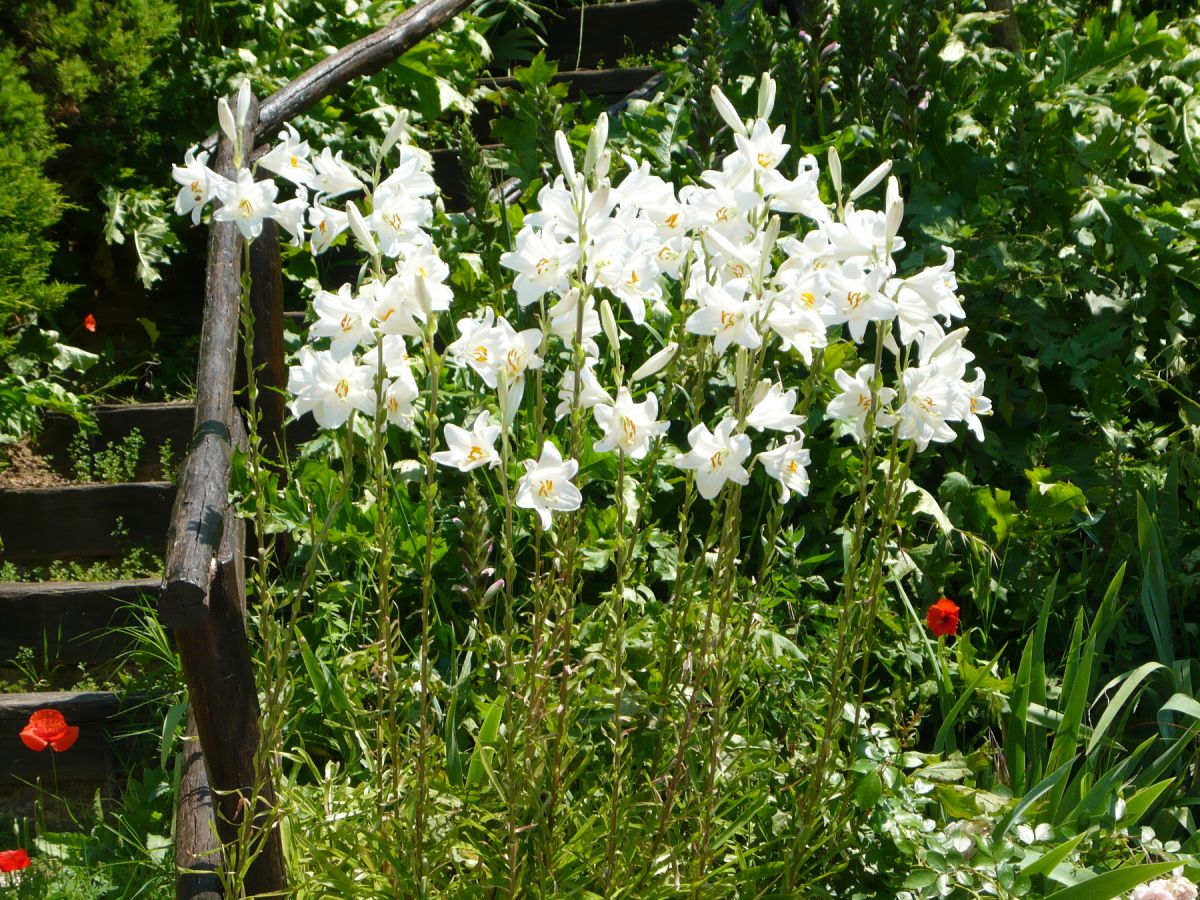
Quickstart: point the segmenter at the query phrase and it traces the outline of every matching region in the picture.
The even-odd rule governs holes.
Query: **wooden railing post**
[[[209,786],[202,753],[198,743],[194,711],[189,709],[184,744],[182,773],[176,819],[176,900],[220,900],[222,893],[221,881],[218,873],[222,862],[221,845],[216,833],[212,792]]]
[[[267,458],[281,459],[286,451],[284,435],[286,373],[283,344],[283,288],[278,224],[272,220],[266,220],[260,237],[251,245],[250,260],[251,283],[250,306],[254,321],[252,359],[255,371],[259,420],[257,424],[258,445]]]

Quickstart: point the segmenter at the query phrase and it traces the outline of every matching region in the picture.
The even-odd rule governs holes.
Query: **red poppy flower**
[[[94,315],[90,314],[85,317],[83,324],[83,327],[90,332],[96,332],[96,320]]]
[[[22,849],[0,851],[0,872],[5,873],[13,872],[26,868],[30,865],[30,859],[26,850]]]
[[[79,734],[79,726],[69,726],[63,716],[58,710],[49,708],[35,711],[31,716],[29,722],[19,735],[26,746],[35,751],[40,751],[49,746],[58,752],[66,751],[75,743]]]
[[[927,612],[927,624],[934,635],[940,637],[954,634],[957,629],[959,618],[959,606],[946,597],[942,597],[937,602],[930,606]]]

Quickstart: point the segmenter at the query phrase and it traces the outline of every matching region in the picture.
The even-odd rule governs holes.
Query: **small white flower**
[[[787,435],[784,444],[758,455],[758,459],[763,465],[768,475],[781,483],[780,502],[786,504],[790,499],[793,492],[802,496],[808,496],[810,481],[806,468],[810,461],[810,452],[803,448],[803,434]]]
[[[552,511],[571,511],[579,508],[582,500],[581,492],[571,481],[578,471],[578,462],[574,460],[563,460],[559,451],[550,441],[546,441],[539,460],[528,459],[524,461],[526,473],[519,481],[514,502],[517,507],[536,510],[544,529],[550,529],[552,521]]]
[[[373,344],[375,339],[371,324],[371,310],[365,295],[354,295],[351,284],[342,284],[337,293],[321,291],[314,297],[313,308],[318,318],[309,330],[312,337],[328,337],[332,339],[330,349],[335,359],[340,360],[352,353],[361,344]]]
[[[349,220],[346,213],[324,206],[322,195],[317,195],[308,213],[309,224],[312,228],[310,243],[313,254],[318,255],[328,248],[334,239],[348,228]]]
[[[353,356],[347,356],[337,361],[329,351],[315,351],[309,346],[301,347],[297,365],[289,369],[288,391],[294,395],[290,405],[293,414],[298,417],[311,410],[320,428],[337,428],[344,424],[352,411],[357,409],[371,416],[375,408],[374,371],[371,367],[359,365]]]
[[[714,350],[719,356],[732,344],[756,350],[763,342],[754,321],[760,306],[759,301],[743,299],[747,285],[744,280],[733,280],[719,287],[707,284],[701,285],[698,291],[700,306],[685,322],[685,330],[690,333],[714,337]]]
[[[278,190],[274,180],[255,181],[249,169],[240,169],[236,181],[227,181],[215,187],[222,204],[212,215],[216,221],[233,221],[245,239],[250,242],[261,234],[264,218],[274,218],[279,210],[274,202]]]
[[[285,123],[285,130],[279,133],[280,142],[259,160],[259,165],[298,185],[307,187],[312,185],[315,175],[315,170],[309,159],[310,149],[307,142],[300,140],[299,132],[289,123]]]
[[[657,421],[658,399],[651,393],[643,403],[635,403],[628,388],[620,387],[615,404],[602,403],[593,407],[593,414],[598,425],[604,432],[604,437],[593,445],[597,452],[608,452],[618,449],[630,459],[644,459],[652,439],[660,436],[668,430],[670,423],[666,421]]]
[[[440,465],[453,467],[465,472],[485,465],[493,467],[499,464],[500,458],[494,445],[502,430],[500,425],[491,425],[489,415],[486,411],[480,413],[469,431],[450,423],[445,426],[444,432],[448,450],[432,453],[431,458]]]
[[[703,499],[713,500],[729,479],[742,486],[749,482],[749,474],[742,464],[752,451],[749,437],[743,434],[731,434],[737,422],[727,416],[713,433],[703,424],[698,424],[688,435],[691,448],[688,453],[677,455],[675,465],[681,468],[694,470],[697,488]]]
[[[896,302],[884,296],[880,291],[887,279],[888,271],[884,268],[877,268],[868,272],[855,263],[847,262],[838,270],[829,273],[830,294],[832,309],[827,320],[831,325],[846,323],[852,339],[857,343],[862,342],[869,321],[890,321],[899,313]]]
[[[579,406],[581,410],[588,410],[601,403],[612,405],[614,400],[600,384],[592,369],[596,359],[586,356],[580,368],[580,384]],[[558,393],[560,402],[555,411],[556,420],[560,420],[569,414],[574,401],[575,371],[573,367],[568,367],[564,374]]]
[[[798,429],[804,423],[804,417],[791,413],[797,401],[798,393],[794,388],[784,392],[780,385],[767,382],[770,387],[757,398],[746,420],[746,425],[760,431],[771,429],[787,432]]]
[[[828,404],[827,412],[830,417],[852,424],[856,439],[861,443],[866,440],[866,421],[871,409],[871,382],[876,371],[873,364],[861,366],[853,377],[841,369],[835,372],[835,379],[843,391]],[[895,390],[882,386],[878,391],[875,424],[879,428],[891,427],[896,418],[882,408],[895,397]]]
[[[791,147],[782,141],[787,130],[784,125],[780,125],[772,132],[768,123],[764,118],[756,119],[748,136],[735,133],[734,137],[738,150],[746,164],[754,171],[760,173],[773,172]]]
[[[538,301],[547,291],[560,294],[566,290],[569,277],[580,254],[579,244],[559,242],[547,233],[530,229],[521,229],[517,236],[515,250],[501,255],[500,264],[517,273],[514,284],[519,305],[526,306]]]
[[[313,180],[313,185],[318,192],[328,197],[335,197],[348,192],[364,190],[364,184],[343,161],[341,150],[335,156],[327,146],[313,161],[316,174]]]
[[[175,210],[177,214],[183,215],[191,213],[193,224],[198,224],[204,207],[214,194],[214,187],[218,180],[226,181],[206,166],[209,153],[205,150],[196,155],[196,147],[192,147],[185,152],[184,166],[172,166],[172,178],[182,186],[175,200]]]

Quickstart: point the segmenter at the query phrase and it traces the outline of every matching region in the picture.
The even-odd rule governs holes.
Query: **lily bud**
[[[776,97],[776,83],[765,71],[761,78],[758,97],[758,107],[757,112],[758,118],[765,119],[769,118],[773,109]]]
[[[718,86],[714,85],[711,92],[712,99],[719,114],[734,132],[747,137],[748,133],[745,124],[738,114],[735,108]]]
[[[404,135],[407,131],[409,112],[407,109],[401,109],[386,135],[380,149],[380,158],[384,157]]]
[[[898,180],[894,176],[890,176],[887,183],[885,208],[886,212],[886,240],[889,245],[894,241],[903,217],[904,203],[899,190]]]
[[[237,123],[240,128],[245,128],[251,100],[251,86],[248,78],[244,78],[241,83],[237,98]]]
[[[221,129],[226,136],[235,146],[239,144],[238,137],[238,131],[235,119],[232,111],[226,98],[223,97],[218,100],[218,118]]]
[[[671,342],[644,362],[632,375],[630,380],[631,384],[652,376],[663,370],[673,359],[678,350],[678,343]]]
[[[611,160],[611,153],[606,150],[601,153],[595,169],[595,178],[597,182],[602,181],[607,178],[609,172]]]
[[[426,283],[424,277],[416,277],[414,281],[415,292],[418,304],[427,322],[431,322],[433,315],[432,300]]]
[[[560,167],[569,185],[573,188],[578,179],[571,150],[565,135],[562,131],[557,131],[554,138],[556,153]]]
[[[840,158],[835,148],[831,146],[828,151],[827,157],[830,176],[836,194],[840,197],[842,192],[842,170]]]
[[[620,340],[620,332],[618,327],[610,304],[607,298],[602,298],[599,305],[600,316],[602,327],[609,342],[615,352],[619,348]]]
[[[592,194],[584,214],[585,218],[589,219],[600,215],[607,204],[611,190],[609,183],[604,183],[596,190]]]
[[[594,171],[599,160],[605,149],[608,136],[609,125],[606,113],[602,112],[590,134],[584,164],[584,174],[590,174]]]
[[[373,258],[379,256],[379,251],[366,223],[354,202],[350,201],[346,205],[349,227],[360,243]]]
[[[892,161],[888,160],[881,164],[869,173],[853,190],[848,198],[852,201],[856,199],[876,187],[890,171],[892,167]]]

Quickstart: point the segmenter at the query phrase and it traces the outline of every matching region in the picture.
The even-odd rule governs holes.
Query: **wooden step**
[[[53,665],[73,665],[80,662],[101,662],[109,660],[128,646],[127,641],[111,628],[132,624],[134,611],[140,604],[152,608],[160,583],[159,577],[133,580],[106,582],[72,582],[0,583],[0,622],[5,623],[0,633],[0,666],[5,666],[15,657],[22,646],[33,647],[36,659]]]
[[[132,735],[138,721],[146,717],[145,697],[126,697],[109,691],[0,693],[0,784],[28,783],[40,780],[44,788],[53,789],[54,782],[105,781],[113,770],[116,761],[137,750],[138,739]],[[69,724],[80,728],[78,739],[72,747],[61,753],[49,748],[36,752],[25,746],[18,736],[34,711],[47,708],[59,710]]]
[[[98,426],[98,433],[89,436],[89,448],[93,453],[118,443],[136,429],[140,432],[145,444],[133,479],[138,481],[162,480],[171,473],[164,472],[160,460],[160,448],[167,445],[171,458],[177,465],[186,451],[192,435],[194,408],[190,400],[158,403],[107,404],[95,406],[92,411]],[[35,445],[36,452],[48,459],[52,468],[65,477],[74,479],[70,446],[79,430],[75,419],[62,415],[50,415]]]
[[[147,546],[160,554],[164,548],[169,515],[176,491],[175,485],[166,481],[122,484],[95,484],[0,490],[0,560],[23,564],[42,564],[59,559],[92,559],[117,557],[131,544]],[[119,525],[124,536],[113,537]]]

